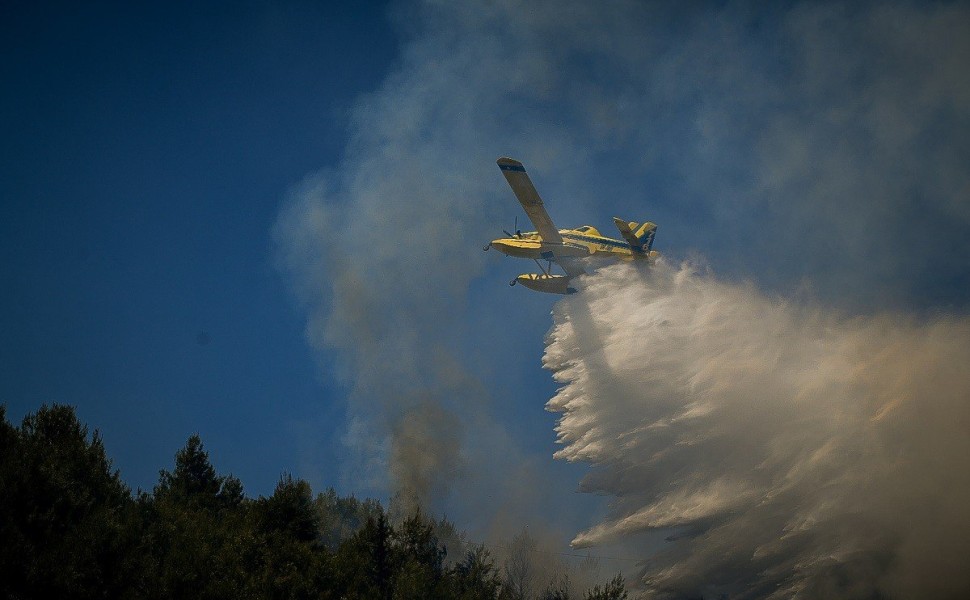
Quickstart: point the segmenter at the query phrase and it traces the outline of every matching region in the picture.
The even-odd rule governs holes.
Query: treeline
[[[536,595],[509,580],[484,546],[468,544],[449,522],[417,514],[392,521],[379,501],[339,497],[332,489],[315,496],[306,481],[284,476],[271,496],[248,499],[238,478],[216,474],[199,437],[193,435],[177,453],[172,471],[163,470],[153,491],[133,494],[112,468],[97,431],[90,435],[71,407],[56,405],[27,416],[18,428],[7,422],[5,407],[0,407],[0,597],[11,599],[46,598],[261,598],[408,599],[569,600],[567,585],[551,586]],[[626,599],[623,580],[619,575],[604,586],[596,586],[583,594],[587,600]]]

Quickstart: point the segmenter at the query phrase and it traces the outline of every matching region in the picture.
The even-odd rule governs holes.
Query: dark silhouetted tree
[[[423,518],[419,511],[412,516],[404,520],[397,528],[394,535],[394,561],[397,571],[394,581],[395,597],[404,598],[424,598],[441,597],[444,593],[442,583],[445,549],[439,545],[438,540],[434,532],[434,525]]]
[[[280,532],[293,539],[305,542],[315,541],[319,533],[319,518],[312,496],[312,490],[305,480],[295,480],[289,475],[285,475],[279,481],[272,496],[257,501],[260,528],[265,532]]]
[[[597,585],[583,595],[585,600],[625,600],[628,596],[625,586],[625,581],[621,574],[617,574],[611,581],[603,586]]]
[[[500,577],[488,550],[482,544],[469,550],[462,559],[454,564],[449,570],[450,588],[450,596],[456,600],[494,600],[498,596],[501,585]]]
[[[256,581],[256,590],[262,598],[318,598],[333,586],[333,578],[331,574],[331,557],[319,538],[319,515],[316,509],[309,484],[286,475],[278,483],[272,496],[260,499],[254,503],[253,510],[256,526],[258,551],[256,555],[257,561],[251,565],[252,572],[258,574]]]
[[[134,577],[125,532],[127,514],[132,506],[130,492],[112,469],[97,430],[89,438],[87,428],[79,422],[72,407],[60,405],[45,406],[35,414],[26,416],[18,431],[7,423],[4,409],[0,429],[0,563],[4,575],[0,578],[0,595],[9,598],[54,597],[89,598],[120,595]]]
[[[380,504],[373,500],[367,500],[361,501],[354,497],[340,497],[332,487],[325,492],[319,494],[314,501],[315,509],[319,518],[321,540],[329,549],[334,550],[343,542],[349,539],[361,529],[369,519],[376,519],[384,512]]]
[[[144,566],[139,594],[147,598],[191,597],[196,598],[235,598],[250,595],[255,585],[253,572],[248,567],[257,562],[254,535],[248,508],[244,503],[241,483],[236,478],[219,476],[211,464],[198,435],[193,435],[176,455],[174,471],[162,471],[153,495],[142,495],[139,499],[143,521],[141,544]]]
[[[544,591],[538,596],[539,600],[569,600],[570,596],[569,589],[569,580],[567,576],[563,575],[553,582],[550,582]]]
[[[152,493],[140,492],[135,500],[111,466],[97,431],[90,435],[70,407],[54,405],[27,416],[18,430],[7,422],[5,408],[0,406],[0,598],[22,599],[39,598],[235,599],[240,598],[295,599],[400,600],[431,598],[446,600],[529,600],[539,572],[532,559],[537,543],[525,533],[516,537],[504,566],[504,580],[483,545],[464,551],[464,538],[449,521],[428,519],[419,512],[393,525],[378,501],[339,497],[332,489],[314,498],[308,482],[283,475],[269,498],[245,499],[239,479],[218,475],[196,434],[176,454],[172,471],[163,470]],[[622,576],[603,587],[597,586],[585,594],[588,600],[625,600]],[[565,578],[559,588],[548,587],[541,600],[568,600]],[[446,564],[449,545],[459,560]]]
[[[231,476],[218,476],[205,451],[200,437],[196,433],[188,439],[185,447],[177,452],[174,471],[161,470],[159,482],[154,491],[155,498],[172,498],[184,504],[202,508],[219,508],[237,506],[243,499],[242,486],[239,480]]]
[[[360,530],[339,546],[335,559],[335,569],[339,577],[336,590],[338,597],[353,599],[371,599],[388,600],[392,597],[394,572],[392,540],[393,531],[383,511],[375,517],[369,517]]]

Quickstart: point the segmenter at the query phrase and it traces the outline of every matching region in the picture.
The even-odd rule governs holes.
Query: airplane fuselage
[[[558,258],[569,257],[581,258],[597,254],[604,257],[627,259],[646,259],[657,253],[634,251],[627,242],[603,236],[594,228],[588,225],[582,228],[558,230],[563,240],[562,244],[544,242],[538,232],[524,232],[508,238],[501,238],[491,241],[490,246],[508,256],[539,260],[554,260]]]

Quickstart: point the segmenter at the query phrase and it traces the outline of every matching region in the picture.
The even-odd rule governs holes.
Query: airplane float
[[[624,240],[605,237],[594,227],[587,225],[573,229],[557,230],[546,211],[543,203],[521,162],[505,157],[497,159],[498,165],[520,203],[537,231],[512,233],[504,231],[507,237],[493,240],[483,248],[486,252],[490,247],[512,257],[533,259],[542,272],[538,274],[521,274],[510,282],[513,287],[517,282],[532,290],[549,293],[568,294],[578,291],[569,284],[572,279],[585,273],[580,259],[591,256],[607,257],[628,260],[655,260],[659,253],[652,250],[657,224],[628,222],[617,217],[612,218]],[[566,275],[551,274],[552,263],[558,264]],[[546,261],[547,267],[543,268],[541,260]]]

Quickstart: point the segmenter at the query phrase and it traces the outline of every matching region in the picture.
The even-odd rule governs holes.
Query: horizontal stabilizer
[[[623,237],[630,245],[634,251],[643,252],[649,252],[652,247],[657,226],[653,223],[647,222],[640,224],[634,221],[628,222],[617,217],[613,217],[613,221]]]

